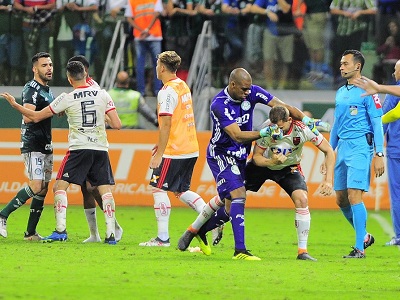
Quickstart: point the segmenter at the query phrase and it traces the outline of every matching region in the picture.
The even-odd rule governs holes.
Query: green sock
[[[29,234],[33,234],[36,232],[36,228],[43,210],[45,196],[39,195],[35,195],[32,200],[30,208],[30,213],[28,221],[27,229],[27,233]]]
[[[29,186],[25,186],[27,187],[22,188],[10,202],[0,211],[0,215],[6,218],[14,211],[24,204],[28,199],[34,196],[33,192]]]

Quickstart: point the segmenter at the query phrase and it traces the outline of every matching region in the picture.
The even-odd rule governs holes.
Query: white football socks
[[[308,207],[304,208],[296,208],[295,223],[298,239],[298,248],[301,249],[307,250],[308,237],[310,228],[310,222],[311,218]]]
[[[62,232],[66,230],[66,214],[68,203],[66,190],[56,190],[54,194],[54,208],[56,223],[56,229],[58,232]]]
[[[198,213],[200,213],[206,204],[200,195],[192,191],[188,190],[188,191],[181,193],[178,197],[182,202],[186,204],[192,208]]]
[[[166,241],[169,239],[169,218],[171,210],[171,205],[170,200],[166,191],[159,189],[154,188],[153,191],[154,205],[154,209],[157,222],[158,230],[158,236],[161,240]]]

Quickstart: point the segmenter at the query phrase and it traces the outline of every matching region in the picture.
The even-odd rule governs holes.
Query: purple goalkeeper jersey
[[[255,105],[259,103],[267,105],[271,101],[274,96],[262,88],[256,85],[252,85],[249,94],[244,101],[239,100],[235,100],[230,97],[226,88],[217,94],[212,101],[210,108],[210,112],[213,123],[213,132],[207,150],[207,158],[212,158],[219,155],[228,156],[232,156],[239,160],[246,160],[251,150],[251,143],[238,143],[231,139],[230,137],[223,129],[235,122],[239,125],[241,131],[252,131],[253,125],[253,117]]]

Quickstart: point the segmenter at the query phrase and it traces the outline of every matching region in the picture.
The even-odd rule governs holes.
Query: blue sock
[[[245,242],[245,221],[244,216],[245,202],[245,198],[234,198],[232,200],[230,212],[231,216],[231,221],[232,227],[235,243],[235,250],[244,250],[246,249]]]
[[[354,229],[353,218],[353,212],[351,206],[346,206],[348,207],[342,207],[340,208],[342,212],[345,217],[349,222]]]
[[[206,223],[202,226],[198,232],[198,233],[203,234],[203,235],[211,230],[220,226],[227,222],[229,222],[230,218],[229,214],[226,212],[225,207],[221,207],[216,211]]]
[[[354,224],[354,226],[356,234],[356,242],[355,247],[363,252],[364,248],[364,238],[366,230],[367,212],[365,206],[363,202],[351,206],[352,207]]]

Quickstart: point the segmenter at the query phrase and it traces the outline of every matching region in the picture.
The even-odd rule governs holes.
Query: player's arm
[[[53,116],[53,112],[51,110],[49,106],[48,106],[43,109],[39,111],[35,111],[30,108],[26,107],[23,106],[16,102],[15,98],[10,94],[6,92],[1,94],[0,95],[1,96],[3,97],[10,103],[11,107],[12,107],[18,111],[26,117],[31,121],[35,123],[36,123],[43,120]]]
[[[116,110],[117,109],[112,109],[106,113],[106,121],[109,126],[114,129],[118,129],[118,130],[122,128],[122,123],[120,119]]]
[[[321,182],[320,189],[319,189],[321,194],[326,195],[326,196],[331,195],[332,192],[333,176],[335,160],[335,155],[333,149],[326,139],[324,137],[322,141],[318,146],[317,146],[320,151],[324,153],[325,157],[324,164],[325,168],[325,172],[322,183]]]
[[[263,155],[266,150],[267,149],[263,148],[256,144],[253,151],[253,161],[255,165],[262,167],[269,167],[282,164],[282,163],[286,161],[287,157],[281,153],[273,153],[271,158],[267,158],[263,156]]]
[[[152,156],[152,158],[150,162],[150,168],[158,168],[161,163],[163,155],[167,145],[170,133],[172,120],[172,115],[160,115],[159,134],[158,144],[157,145],[153,151],[154,152]]]
[[[378,154],[375,156],[374,163],[374,170],[377,178],[383,175],[384,171],[384,160],[382,155],[378,156],[379,152],[383,154],[383,146],[384,142],[383,129],[381,117],[377,116],[379,117],[370,118],[371,120],[374,136],[375,153]]]
[[[301,121],[305,116],[303,112],[296,107],[295,107],[284,102],[278,98],[274,96],[268,103],[268,107],[269,105],[271,108],[275,106],[281,106],[285,107],[289,110],[290,116],[297,120],[299,120]]]
[[[393,122],[399,119],[400,119],[400,102],[398,102],[398,104],[392,109],[385,113],[382,117],[382,123],[385,124]]]
[[[244,143],[253,141],[259,139],[261,136],[259,131],[242,131],[239,126],[236,122],[235,122],[223,128],[223,130],[230,136],[231,139],[238,143]]]
[[[361,77],[354,80],[354,84],[359,87],[365,90],[367,92],[361,95],[362,96],[371,95],[379,93],[391,94],[396,96],[400,96],[400,86],[396,85],[382,85],[364,76]]]

